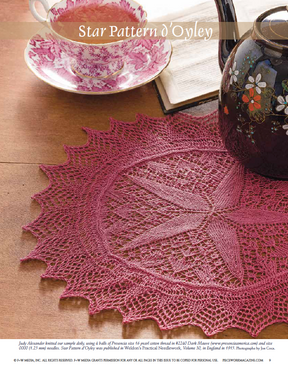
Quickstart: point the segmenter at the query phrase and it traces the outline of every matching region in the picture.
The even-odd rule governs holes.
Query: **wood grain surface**
[[[135,90],[119,94],[106,96],[82,96],[58,90],[37,79],[25,64],[23,55],[27,40],[0,40],[1,55],[0,60],[0,170],[1,177],[0,188],[0,238],[1,242],[0,299],[0,335],[1,339],[34,338],[96,338],[100,339],[169,338],[207,338],[200,328],[187,326],[170,331],[161,331],[153,320],[140,321],[123,326],[121,314],[116,311],[104,311],[94,316],[89,316],[87,300],[73,299],[58,300],[65,286],[64,282],[40,278],[45,271],[45,264],[38,261],[20,263],[20,258],[26,256],[35,246],[36,240],[30,233],[22,231],[21,227],[35,219],[40,214],[40,206],[30,197],[48,185],[48,179],[39,168],[39,164],[61,164],[67,159],[62,145],[80,145],[86,143],[86,136],[80,127],[85,126],[106,131],[109,127],[109,117],[132,122],[138,112],[153,116],[163,116],[154,88],[151,83]],[[14,20],[33,21],[28,5],[28,1],[18,0],[1,0],[0,21]],[[261,332],[258,338],[288,338],[288,325],[279,323],[268,327]],[[236,329],[230,329],[211,337],[220,339],[225,338],[236,339],[251,338],[246,332]],[[211,106],[199,108],[191,112],[199,114],[215,108]]]

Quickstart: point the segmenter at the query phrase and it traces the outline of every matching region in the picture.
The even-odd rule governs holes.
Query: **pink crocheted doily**
[[[50,179],[50,186],[32,197],[41,204],[42,214],[24,229],[33,233],[38,239],[37,247],[23,260],[36,259],[47,263],[46,273],[41,277],[65,280],[67,285],[62,297],[82,297],[89,300],[89,313],[94,314],[105,309],[116,309],[122,314],[124,323],[150,318],[156,320],[162,330],[187,325],[199,325],[208,336],[231,327],[240,328],[255,336],[266,326],[276,322],[287,322],[288,250],[288,182],[271,180],[246,170],[227,153],[223,146],[217,130],[217,112],[198,118],[185,114],[178,114],[164,118],[152,118],[140,114],[132,124],[111,119],[111,130],[103,132],[85,128],[89,138],[85,145],[78,147],[65,147],[68,157],[66,164],[41,167]]]

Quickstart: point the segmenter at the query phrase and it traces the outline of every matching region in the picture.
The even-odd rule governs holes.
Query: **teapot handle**
[[[38,1],[42,4],[47,14],[50,8],[49,4],[47,0],[29,0],[29,4],[30,10],[35,19],[39,21],[40,22],[46,22],[46,19],[40,15],[37,11],[35,7],[35,2]]]
[[[218,13],[219,23],[219,65],[221,70],[223,70],[225,64],[231,52],[237,43],[239,39],[239,31],[238,27],[236,14],[233,2],[233,0],[215,0],[216,5]]]

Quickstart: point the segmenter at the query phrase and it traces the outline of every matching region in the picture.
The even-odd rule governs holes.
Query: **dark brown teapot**
[[[236,16],[232,0],[215,0],[218,9],[219,19],[221,23],[220,32],[232,34],[229,40],[221,39],[219,46],[219,60],[220,66],[223,71],[223,75],[219,97],[219,122],[220,132],[225,145],[231,155],[240,161],[248,168],[262,175],[283,179],[288,179],[288,22],[288,7],[282,6],[266,11],[257,18],[251,30],[239,39]]]

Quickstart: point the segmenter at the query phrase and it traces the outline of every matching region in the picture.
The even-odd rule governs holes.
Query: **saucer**
[[[52,33],[45,28],[38,34],[32,37],[29,41],[24,54],[26,63],[32,72],[41,80],[52,86],[65,91],[81,94],[94,95],[100,95],[111,94],[120,92],[130,90],[143,85],[155,79],[169,64],[172,52],[172,47],[170,42],[164,39],[142,40],[138,40],[135,48],[128,55],[123,68],[117,75],[101,79],[82,76],[74,72],[71,66],[71,61],[61,50]]]

